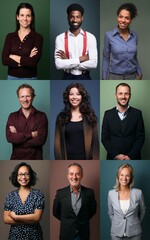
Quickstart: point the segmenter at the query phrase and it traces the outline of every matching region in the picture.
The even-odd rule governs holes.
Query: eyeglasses
[[[19,172],[18,177],[24,177],[22,176],[28,177],[31,175],[28,173],[20,173]]]

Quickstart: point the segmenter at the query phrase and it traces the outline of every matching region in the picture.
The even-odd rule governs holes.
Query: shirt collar
[[[32,106],[32,109],[30,115],[34,115],[35,114],[37,110]],[[20,108],[19,111],[20,114],[24,115],[22,111],[22,108]]]
[[[129,104],[126,111],[122,112],[119,111],[118,106],[117,104],[116,109],[116,111],[122,114],[126,115],[130,107]]]
[[[72,188],[71,187],[70,185],[70,192],[73,193],[74,192]],[[81,186],[78,190],[79,193],[81,193]]]
[[[118,35],[116,34],[120,35],[118,27],[117,27],[112,31],[113,35],[113,36]],[[129,28],[130,36],[132,35],[133,36],[136,34],[131,30]]]
[[[75,35],[69,30],[68,31],[68,35],[73,36]],[[79,32],[78,36],[79,34],[84,35],[84,31],[80,28],[80,34]]]

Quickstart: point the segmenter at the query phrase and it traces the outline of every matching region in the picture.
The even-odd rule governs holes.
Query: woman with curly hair
[[[105,33],[104,44],[103,56],[102,67],[102,79],[107,80],[107,79],[112,80],[136,80],[134,79],[141,80],[142,78],[142,71],[138,61],[137,54],[138,34],[130,29],[130,26],[134,18],[138,15],[136,6],[132,3],[124,3],[118,8],[117,13],[117,27],[111,31]]]
[[[90,160],[94,159],[95,160],[99,159],[99,144],[98,137],[97,118],[91,106],[90,102],[90,98],[84,86],[80,83],[71,83],[66,89],[63,94],[63,99],[65,106],[63,110],[58,114],[56,121],[55,135],[54,148],[55,160]]]

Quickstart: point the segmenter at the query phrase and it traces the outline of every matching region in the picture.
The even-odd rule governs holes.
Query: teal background
[[[126,81],[131,87],[131,94],[130,105],[142,111],[145,127],[145,142],[142,149],[142,159],[146,159],[144,160],[150,159],[149,147],[150,137],[150,115],[149,100],[149,96],[150,82],[145,80],[139,81],[131,80]],[[107,80],[109,81],[100,81],[100,131],[101,133],[102,119],[103,121],[104,112],[107,110],[112,108],[116,106],[115,89],[118,84],[122,82],[123,81],[111,81]],[[100,147],[100,159],[102,160],[106,159],[106,152],[101,142]]]
[[[145,1],[137,0],[130,0],[129,2],[134,3],[136,6],[138,11],[138,15],[133,21],[130,26],[130,28],[134,31],[138,33],[138,59],[143,72],[143,79],[149,79],[149,61],[150,49],[149,45],[150,39],[150,29],[148,26],[149,21],[150,23],[150,19],[149,8],[150,10],[149,0],[143,0]],[[102,65],[102,54],[104,42],[104,34],[105,32],[113,30],[117,25],[116,16],[117,18],[116,12],[119,6],[124,3],[125,3],[129,1],[119,0],[114,0],[116,1],[108,0],[100,0],[100,75],[101,77]]]
[[[44,39],[43,46],[42,56],[39,62],[38,67],[38,79],[50,79],[50,1],[48,0],[32,0],[28,1],[28,0],[24,2],[26,2],[30,3],[33,6],[35,14],[35,25],[36,31],[42,35]],[[15,16],[18,5],[24,1],[17,0],[9,1],[11,0],[1,0],[0,27],[1,31],[0,44],[0,53],[1,55],[2,51],[5,40],[6,35],[11,32],[14,32],[16,28],[16,16]],[[7,79],[7,66],[3,66],[1,59],[0,61],[0,79]]]
[[[47,116],[49,123],[50,117],[50,81],[44,80],[40,81],[36,80],[27,81],[15,80],[11,81],[1,80],[0,83],[0,97],[1,95],[0,108],[1,112],[0,119],[0,160],[9,160],[11,155],[12,150],[12,146],[10,142],[9,144],[6,139],[5,130],[8,117],[10,113],[19,110],[20,106],[16,92],[17,88],[22,84],[25,83],[29,84],[34,88],[36,96],[35,97],[33,102],[33,106],[39,110],[45,112]],[[44,159],[48,160],[50,158],[49,141],[49,133],[48,136],[46,143],[43,147],[43,155]]]
[[[108,191],[112,189],[115,184],[116,174],[117,171],[119,166],[125,163],[129,163],[134,169],[134,178],[135,182],[134,187],[137,188],[141,189],[143,193],[146,207],[146,213],[144,219],[142,223],[143,236],[142,240],[148,240],[149,238],[149,222],[150,210],[149,206],[150,200],[150,190],[148,186],[148,184],[150,181],[150,176],[149,172],[150,166],[150,162],[148,161],[137,161],[139,160],[133,161],[114,161],[109,160],[107,161],[101,161],[100,164],[100,239],[103,240],[110,240],[110,228],[111,226],[108,214],[108,209],[107,205],[108,199]]]

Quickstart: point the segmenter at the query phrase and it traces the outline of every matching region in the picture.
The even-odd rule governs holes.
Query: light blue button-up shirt
[[[102,67],[102,79],[108,79],[109,72],[111,73],[124,75],[128,74],[137,73],[137,75],[141,75],[142,73],[137,57],[137,50],[138,36],[136,32],[131,31],[127,40],[124,40],[122,36],[121,36],[117,27],[113,30],[105,33],[104,44],[103,56]]]

